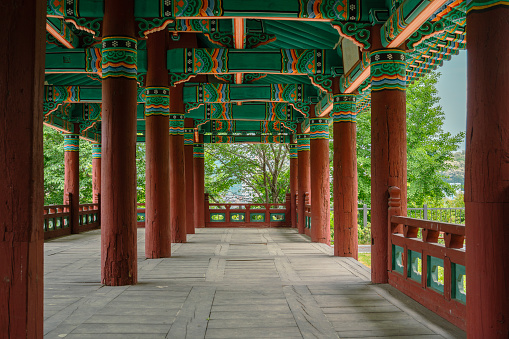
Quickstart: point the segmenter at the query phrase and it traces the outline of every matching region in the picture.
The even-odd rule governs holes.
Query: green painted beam
[[[183,90],[183,96],[184,102],[195,103],[223,103],[243,101],[262,101],[285,102],[307,102],[309,97],[316,97],[318,94],[315,88],[311,85],[299,84],[263,84],[259,85],[255,84],[241,84],[237,85],[233,84],[202,83],[203,84],[186,84]]]
[[[273,50],[239,50],[217,49],[197,49],[176,49],[168,50],[167,55],[167,69],[172,73],[189,73],[204,74],[250,72],[261,73],[290,74],[313,75],[331,75],[331,68],[342,67],[342,62],[335,50],[297,50],[293,49]]]
[[[279,121],[294,121],[304,115],[297,111],[289,104],[283,103],[274,103],[252,102],[250,103],[244,103],[241,105],[225,103],[209,104],[202,104],[195,108],[187,110],[186,116],[195,119],[218,120],[226,120],[230,119],[239,120],[256,120]]]
[[[76,35],[65,23],[62,19],[58,18],[46,18],[46,28],[47,32],[53,36],[58,42],[66,47],[71,49],[79,47],[79,39]]]

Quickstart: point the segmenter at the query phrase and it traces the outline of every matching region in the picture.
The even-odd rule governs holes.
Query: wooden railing
[[[309,191],[304,193],[305,201],[304,213],[305,219],[305,234],[309,236],[311,235],[311,219],[312,221],[311,214],[311,208],[310,195]]]
[[[236,204],[210,203],[206,194],[205,203],[205,227],[277,227],[290,226],[291,222],[290,213],[290,202],[288,194],[286,203],[282,204],[262,204],[240,203]]]
[[[142,228],[146,227],[145,226],[146,211],[145,207],[145,203],[137,203],[137,227]]]
[[[70,204],[68,205],[52,205],[44,206],[44,220],[43,227],[45,240],[71,234],[71,227],[72,217],[70,208]],[[89,204],[83,204],[79,205],[78,218],[79,225],[77,229],[82,232],[98,228],[100,227],[100,201],[99,203]]]
[[[389,248],[388,259],[389,283],[439,315],[461,328],[465,330],[466,308],[465,239],[465,226],[461,225],[410,218],[401,216],[400,189],[392,186],[389,190]]]

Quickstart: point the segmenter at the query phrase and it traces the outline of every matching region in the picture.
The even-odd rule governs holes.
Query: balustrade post
[[[296,215],[297,213],[297,209],[296,194],[298,190],[298,145],[293,141],[294,136],[292,136],[292,142],[289,146],[290,166],[290,205],[288,211],[289,219],[287,219],[292,227],[297,227],[297,219]]]
[[[388,190],[389,195],[388,204],[388,226],[387,230],[388,234],[388,242],[387,246],[388,252],[388,259],[386,265],[389,272],[392,268],[392,258],[393,256],[392,251],[392,243],[391,238],[392,234],[397,233],[403,233],[403,228],[401,224],[394,225],[391,220],[391,217],[401,215],[401,189],[392,185]]]
[[[101,192],[101,144],[94,143],[92,146],[92,183],[93,203],[98,203],[99,201],[98,195],[99,196]]]

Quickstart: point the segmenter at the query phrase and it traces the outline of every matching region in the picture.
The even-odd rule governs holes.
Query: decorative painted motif
[[[234,75],[232,74],[213,74],[216,79],[223,81],[227,83],[232,83],[234,80]]]
[[[112,37],[104,37],[102,41],[102,79],[110,77],[121,77],[133,79],[137,79],[137,42],[135,38],[127,37],[114,36]]]
[[[193,158],[204,158],[204,144],[202,143],[194,143],[193,152]]]
[[[213,103],[224,102],[230,102],[230,88],[228,84],[220,84],[206,83],[202,83],[197,86],[197,92],[198,102],[209,102]]]
[[[382,45],[385,47],[389,45],[389,43],[393,41],[398,35],[402,33],[404,29],[410,24],[405,20],[404,11],[404,6],[399,6],[396,10],[383,25],[381,29],[381,35]]]
[[[406,70],[407,64],[405,58],[406,53],[400,50],[393,50],[380,50],[372,52],[370,56],[371,64],[371,84],[372,82],[371,91],[390,90],[406,90]]]
[[[252,83],[257,81],[267,76],[267,74],[263,73],[243,73],[243,83]]]
[[[333,110],[331,114],[334,122],[356,122],[356,94],[336,94],[333,98]]]
[[[298,74],[319,74],[323,73],[323,60],[324,50],[313,50],[291,49],[281,49],[282,59],[282,66],[281,73]]]
[[[295,134],[297,130],[297,124],[293,122],[283,121],[281,122],[281,126],[285,128],[291,132],[293,134]]]
[[[282,120],[287,120],[289,115],[291,119],[291,107],[284,103],[270,102],[266,104],[267,120],[271,121]]]
[[[83,106],[83,113],[82,117],[84,121],[96,121],[101,120],[102,108],[100,103],[84,103]]]
[[[222,0],[207,1],[207,0],[198,1],[188,0],[181,0],[177,1],[173,0],[160,0],[162,4],[161,7],[165,16],[170,17],[193,17],[222,16],[223,12],[222,5]]]
[[[232,105],[229,103],[214,103],[210,104],[205,105],[205,118],[208,120],[229,120],[233,118],[232,115]]]
[[[53,102],[64,103],[62,102],[71,103],[76,103],[80,101],[80,88],[77,86],[44,86],[44,101],[49,102]]]
[[[67,16],[78,16],[78,0],[54,0],[47,2],[47,14],[60,17]]]
[[[370,67],[370,63],[369,52],[363,52],[362,55],[361,62],[356,66],[352,70],[347,76],[343,75],[340,78],[339,85],[340,83],[340,90],[343,94],[361,75],[366,75],[366,78],[369,78],[368,67]]]
[[[310,135],[308,134],[298,134],[297,137],[297,148],[298,152],[307,151],[311,150],[310,149]]]
[[[153,116],[157,115],[161,116],[165,116],[169,115],[170,111],[170,106],[169,89],[166,87],[147,87],[145,91],[145,116]]]
[[[102,18],[103,17],[91,20],[88,18],[81,18],[74,16],[66,16],[64,21],[75,25],[76,29],[84,31],[96,37],[101,35]]]
[[[348,21],[350,22],[336,22],[332,25],[338,32],[342,36],[347,39],[352,41],[356,45],[362,49],[367,50],[372,46],[369,41],[371,24],[367,23],[362,23],[354,22]]]
[[[281,125],[279,122],[271,121],[264,121],[260,123],[260,131],[263,133],[267,133],[276,134],[281,133]]]
[[[169,73],[169,83],[171,86],[175,86],[178,84],[186,82],[197,75],[196,73]]]
[[[306,103],[302,103],[296,102],[298,103],[289,103],[294,109],[298,111],[306,117],[309,116],[310,106],[310,105]]]
[[[233,143],[235,142],[235,138],[234,136],[226,135],[212,135],[211,138],[211,142],[214,143],[222,143],[226,144]]]
[[[261,46],[267,45],[277,40],[276,36],[272,34],[262,33],[249,33],[245,35],[245,40],[246,49],[253,49],[258,47]]]
[[[502,6],[503,7],[509,7],[509,1],[485,0],[467,0],[467,13],[470,13],[472,11],[485,11],[493,8],[494,7]]]
[[[228,73],[228,49],[185,49],[186,57],[186,73]]]
[[[417,45],[418,45],[425,40],[431,37],[439,34],[445,31],[444,25],[442,21],[438,21],[434,23],[426,22],[416,31],[409,37],[407,44],[408,49],[413,49]]]
[[[361,1],[359,0],[338,1],[332,0],[299,0],[299,18],[326,19],[348,21],[346,20],[357,21],[361,19]]]
[[[271,92],[271,101],[295,102],[302,102],[303,96],[303,90],[304,86],[301,84],[270,84]]]
[[[64,137],[64,152],[79,152],[79,134],[65,134]]]
[[[181,32],[215,32],[217,29],[217,19],[179,19],[175,21],[174,31]]]
[[[296,144],[290,144],[289,147],[289,153],[290,159],[297,159],[298,157],[298,145]]]
[[[45,117],[51,115],[51,113],[52,113],[58,110],[62,104],[53,102],[44,101],[43,104],[43,114]]]
[[[169,118],[170,123],[169,132],[170,135],[183,135],[184,133],[184,115],[180,114],[173,114],[173,113],[169,115],[170,120]]]
[[[101,157],[101,144],[92,144],[92,158],[95,159],[100,159]]]
[[[163,30],[165,30],[169,24],[173,23],[174,21],[173,19],[157,18],[153,18],[148,20],[143,18],[136,18],[136,22],[139,28],[138,35],[141,38],[145,38],[148,34]]]
[[[309,135],[311,140],[320,139],[328,139],[329,137],[329,121],[328,119],[320,118],[312,118],[314,119],[310,119],[310,133]]]
[[[224,133],[235,132],[236,128],[235,129],[236,125],[235,121],[229,120],[214,120],[211,122],[211,126],[212,132],[217,133]]]
[[[184,128],[184,145],[193,146],[194,142],[194,129],[192,128]]]
[[[317,75],[308,75],[309,79],[310,79],[312,84],[317,87],[322,91],[326,92],[327,93],[331,93],[332,91],[332,77],[319,74]]]
[[[97,48],[86,48],[85,51],[86,65],[86,69],[87,73],[96,73],[101,74],[102,70],[102,58],[101,49]]]
[[[204,36],[212,43],[221,47],[226,48],[233,48],[234,46],[234,39],[233,35],[228,32],[220,32],[216,31],[216,32],[209,33],[205,33]]]
[[[260,137],[260,143],[284,143],[285,140],[283,136],[273,135],[263,135],[261,136]]]

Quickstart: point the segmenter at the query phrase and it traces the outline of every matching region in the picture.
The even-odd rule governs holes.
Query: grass
[[[359,253],[358,256],[358,261],[365,265],[366,266],[370,268],[371,268],[371,253]]]

